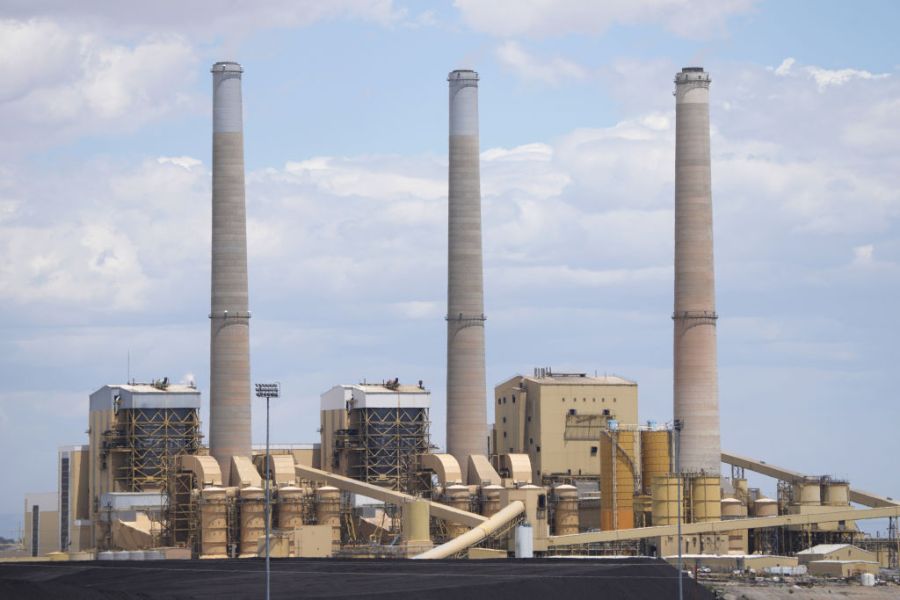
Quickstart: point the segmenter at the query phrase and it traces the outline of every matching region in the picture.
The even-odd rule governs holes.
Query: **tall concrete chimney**
[[[478,117],[478,74],[470,70],[455,70],[449,74],[449,165],[447,363],[447,450],[459,461],[465,484],[469,455],[487,453],[487,435],[483,279]]]
[[[676,148],[674,338],[674,417],[682,421],[681,446],[681,466],[684,471],[718,475],[721,469],[717,371],[716,315],[715,304],[709,124],[709,74],[699,67],[687,67],[676,75]]]
[[[213,76],[213,165],[212,188],[212,252],[210,372],[210,453],[219,462],[224,479],[229,479],[231,456],[251,456],[251,421],[248,286],[241,84],[242,66],[233,62],[217,62],[211,69]]]

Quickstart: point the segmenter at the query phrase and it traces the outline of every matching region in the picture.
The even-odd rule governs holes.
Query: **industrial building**
[[[485,322],[482,254],[477,72],[462,69],[449,73],[447,380],[447,452],[431,445],[431,393],[422,385],[389,380],[336,385],[320,395],[320,440],[265,450],[251,445],[249,333],[241,65],[224,61],[213,66],[213,155],[209,445],[204,447],[199,420],[200,390],[166,380],[103,386],[90,397],[88,444],[59,449],[59,494],[25,499],[33,553],[90,551],[103,560],[181,555],[208,559],[260,557],[265,551],[266,530],[271,529],[271,557],[406,557],[419,559],[552,556],[573,554],[724,557],[717,564],[789,566],[808,547],[809,559],[826,573],[864,571],[880,561],[896,568],[900,551],[896,533],[900,504],[826,475],[810,475],[722,452],[719,431],[709,123],[710,74],[695,66],[676,73],[675,252],[673,419],[640,423],[637,382],[619,376],[556,372],[546,367],[502,381],[488,401],[485,380]],[[892,535],[876,552],[846,551],[849,543],[869,544],[855,522],[875,518],[890,518]],[[776,479],[777,497],[769,498],[748,485],[745,470]],[[493,402],[495,422],[488,426],[487,402]],[[721,477],[722,462],[732,466],[729,478]]]

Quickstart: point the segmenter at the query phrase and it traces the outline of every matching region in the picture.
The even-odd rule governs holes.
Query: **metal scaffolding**
[[[200,446],[200,427],[198,411],[193,408],[120,409],[117,414],[115,428],[104,433],[103,454],[115,453],[121,456],[115,476],[118,488],[125,491],[167,490],[170,474],[174,472],[176,457],[185,454],[195,454]]]
[[[406,493],[413,493],[423,488],[423,479],[419,471],[418,456],[427,452],[429,448],[429,417],[427,408],[398,407],[394,408],[374,408],[354,409],[349,412],[349,428],[335,432],[335,457],[337,464],[347,464],[347,475],[356,479]]]

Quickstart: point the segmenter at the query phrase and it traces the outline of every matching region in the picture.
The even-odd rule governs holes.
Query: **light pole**
[[[265,571],[266,575],[265,596],[265,600],[270,600],[270,516],[271,512],[270,501],[270,479],[271,475],[269,439],[270,426],[269,411],[271,398],[278,398],[280,395],[280,383],[263,384],[258,383],[255,385],[256,397],[266,399],[266,436],[265,459]]]
[[[683,583],[682,578],[683,574],[682,559],[682,535],[681,531],[682,519],[682,496],[681,487],[682,481],[680,463],[680,433],[684,423],[679,419],[675,419],[673,424],[674,434],[674,464],[677,492],[676,496],[677,502],[677,533],[676,542],[677,544],[678,600],[683,600]]]

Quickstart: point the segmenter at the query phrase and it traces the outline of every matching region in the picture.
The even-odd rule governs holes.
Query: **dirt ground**
[[[713,587],[723,600],[820,600],[824,598],[838,600],[885,600],[889,599],[896,600],[900,597],[900,586],[894,585],[871,587],[863,587],[859,585],[819,585],[812,587],[803,587],[788,585],[774,585],[718,584]]]

